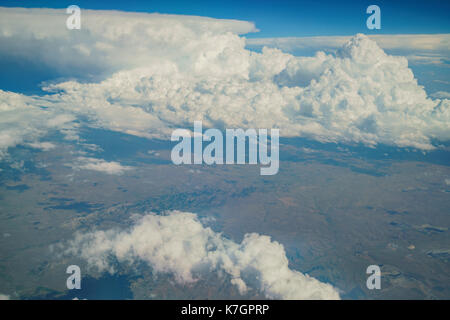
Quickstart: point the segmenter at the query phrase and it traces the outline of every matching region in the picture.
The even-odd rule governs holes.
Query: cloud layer
[[[339,299],[338,291],[330,285],[289,268],[287,259],[283,246],[269,237],[254,233],[245,235],[241,243],[236,243],[215,232],[201,223],[195,214],[177,211],[172,211],[164,215],[149,214],[139,218],[129,230],[118,230],[96,231],[77,235],[70,243],[66,253],[84,258],[90,266],[102,271],[115,272],[111,258],[123,263],[135,264],[144,261],[157,273],[171,273],[178,283],[190,283],[201,277],[203,273],[216,272],[219,276],[225,272],[243,295],[249,288],[261,291],[267,298],[276,299]]]
[[[441,51],[448,52],[450,49],[450,34],[415,34],[411,35],[405,34],[397,35],[371,35],[367,37],[373,40],[383,49],[413,50],[425,51]],[[353,37],[349,36],[322,36],[318,37],[297,37],[275,38],[256,38],[246,40],[249,46],[262,47],[266,46],[279,48],[279,49],[291,52],[301,49],[309,49],[318,50],[339,48],[349,41]]]
[[[46,9],[0,8],[0,57],[16,57],[26,61],[33,61],[59,72],[63,75],[80,75],[87,73],[92,75],[99,72],[105,74],[127,68],[140,67],[150,63],[169,63],[175,61],[186,68],[195,63],[202,50],[210,50],[219,52],[229,45],[229,34],[243,34],[257,30],[252,23],[244,21],[215,19],[203,17],[94,10],[81,10],[81,30],[70,30],[66,28],[66,20],[69,16],[65,10]],[[207,61],[208,57],[202,57]]]
[[[1,110],[0,149],[4,153],[7,148],[22,143],[37,143],[46,131],[55,128],[67,131],[70,126],[76,127],[74,119],[83,119],[83,124],[150,138],[169,138],[173,128],[191,128],[194,120],[202,120],[205,126],[223,128],[279,128],[281,136],[306,137],[320,141],[364,144],[372,147],[380,143],[402,147],[413,147],[426,150],[434,148],[432,141],[447,141],[450,137],[450,99],[430,99],[414,77],[406,58],[388,55],[373,41],[361,34],[346,40],[336,54],[329,54],[319,51],[312,57],[299,57],[271,48],[264,48],[261,53],[246,50],[246,41],[240,34],[255,31],[253,24],[246,22],[195,17],[82,10],[82,30],[67,30],[64,23],[67,16],[63,10],[36,9],[2,9],[0,13],[0,41],[5,44],[0,49],[0,55],[16,56],[20,59],[31,59],[57,69],[78,69],[87,74],[93,70],[102,74],[102,81],[92,82],[82,79],[49,84],[44,88],[49,94],[40,97],[23,95],[0,91]],[[415,43],[423,47],[449,44],[420,37]],[[14,107],[19,113],[10,112]]]
[[[119,72],[99,84],[82,84],[75,82],[67,82],[51,86],[46,89],[60,93],[49,98],[62,107],[69,105],[80,113],[87,114],[99,125],[111,129],[144,136],[166,137],[173,127],[191,126],[194,120],[203,120],[209,127],[280,128],[281,136],[303,136],[322,141],[331,141],[349,143],[361,143],[371,146],[381,143],[403,147],[409,146],[422,149],[432,149],[431,139],[446,140],[450,138],[449,121],[449,100],[432,100],[418,84],[405,58],[386,55],[373,41],[362,35],[355,36],[341,48],[335,56],[319,52],[313,57],[296,57],[274,49],[264,49],[261,53],[249,52],[235,35],[228,35],[235,38],[236,46],[212,53],[207,51],[203,54],[210,57],[207,61],[200,58],[187,71],[174,63]]]

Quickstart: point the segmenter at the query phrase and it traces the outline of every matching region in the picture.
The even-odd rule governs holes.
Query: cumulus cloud
[[[72,165],[73,168],[80,169],[91,170],[105,173],[115,175],[120,175],[127,171],[132,169],[132,167],[122,165],[118,162],[113,161],[109,162],[102,159],[83,157],[78,157],[76,163]]]
[[[15,45],[2,46],[4,51],[11,52],[23,43],[34,46],[35,50],[19,50],[33,53],[38,61],[47,59],[39,54],[49,53],[48,48],[60,48],[65,54],[58,53],[55,64],[68,64],[77,69],[79,59],[86,65],[95,65],[110,73],[96,83],[74,80],[50,84],[44,88],[49,93],[42,97],[21,97],[32,100],[33,105],[45,105],[49,110],[89,120],[85,124],[149,138],[169,138],[173,128],[192,126],[194,120],[203,120],[204,127],[251,128],[280,128],[280,136],[308,137],[315,140],[362,144],[374,146],[380,143],[404,147],[433,149],[432,140],[449,140],[450,100],[430,98],[414,77],[406,58],[388,55],[374,41],[363,35],[347,38],[335,55],[319,51],[312,57],[298,57],[274,48],[264,48],[260,54],[246,49],[246,40],[239,34],[255,31],[253,24],[240,21],[166,15],[87,11],[82,11],[82,30],[73,31],[53,27],[59,23],[64,24],[66,16],[63,10],[5,9],[2,13],[5,19],[0,19],[3,40],[12,41]],[[408,41],[424,47],[446,46],[447,40],[430,41],[420,37],[416,40],[406,37]],[[17,144],[13,135],[7,134],[5,146]],[[79,46],[85,46],[87,50],[76,51]]]
[[[361,143],[371,146],[381,143],[403,147],[410,146],[422,149],[432,149],[431,139],[445,140],[450,138],[449,121],[449,100],[432,100],[417,83],[406,58],[387,55],[377,44],[363,35],[357,35],[348,42],[334,55],[319,52],[313,57],[296,57],[276,49],[265,48],[262,53],[248,52],[242,45],[226,52],[235,67],[231,70],[218,59],[209,61],[209,67],[189,72],[175,67],[159,67],[121,71],[99,84],[83,84],[71,81],[50,86],[46,90],[59,92],[54,96],[49,98],[62,108],[69,106],[74,110],[87,114],[97,123],[110,129],[145,136],[167,136],[172,128],[192,123],[196,120],[203,120],[206,126],[217,126],[255,128],[280,128],[281,136],[303,136],[322,141],[331,141],[349,143]]]
[[[157,273],[171,273],[178,283],[191,283],[207,272],[215,272],[219,275],[225,272],[243,295],[249,288],[260,290],[267,298],[276,299],[339,299],[339,293],[334,287],[290,268],[283,246],[269,237],[254,233],[245,235],[241,243],[237,243],[203,225],[194,213],[172,211],[163,215],[149,214],[136,219],[135,224],[128,230],[113,230],[79,233],[68,245],[65,253],[82,257],[91,266],[101,271],[115,273],[111,258],[115,259],[119,262],[133,264],[142,261],[146,263]]]

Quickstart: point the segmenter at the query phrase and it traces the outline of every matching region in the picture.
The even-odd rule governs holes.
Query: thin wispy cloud
[[[450,51],[450,34],[394,34],[392,35],[367,35],[370,39],[375,41],[382,49],[396,49],[422,51]],[[253,46],[273,46],[286,51],[293,51],[297,49],[302,49],[309,48],[319,50],[326,48],[333,48],[337,49],[350,40],[352,36],[319,36],[317,37],[302,37],[258,38],[251,38],[246,40],[248,45]]]
[[[80,170],[89,170],[101,172],[108,174],[116,175],[120,175],[127,171],[131,170],[132,167],[123,165],[118,162],[114,161],[109,162],[102,159],[83,157],[78,157],[75,162],[75,163],[70,165],[72,168]]]

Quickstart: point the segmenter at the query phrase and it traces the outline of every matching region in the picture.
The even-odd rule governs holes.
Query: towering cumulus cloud
[[[177,211],[173,211],[163,215],[149,214],[141,217],[129,230],[119,230],[97,231],[77,235],[70,243],[66,253],[77,255],[87,260],[88,264],[100,270],[114,273],[114,269],[110,263],[112,257],[122,263],[135,263],[143,260],[156,272],[171,273],[179,283],[190,283],[206,272],[226,273],[242,294],[250,288],[260,290],[267,298],[276,299],[340,299],[336,289],[330,285],[303,274],[288,267],[288,261],[283,246],[269,237],[254,233],[246,235],[240,244],[225,238],[208,227],[204,227],[195,214]]]
[[[314,57],[296,57],[276,49],[264,48],[260,54],[246,49],[245,40],[240,34],[255,31],[253,24],[246,22],[195,17],[82,10],[82,30],[66,30],[65,25],[66,14],[63,10],[31,9],[2,9],[0,13],[1,41],[0,55],[38,61],[66,76],[76,76],[78,80],[54,83],[45,87],[49,95],[41,97],[17,96],[16,100],[28,100],[30,113],[39,106],[47,106],[46,113],[57,112],[89,120],[85,124],[146,137],[168,138],[174,127],[190,127],[194,120],[202,120],[206,127],[279,128],[281,136],[300,136],[322,141],[357,143],[374,146],[380,143],[397,146],[433,149],[432,141],[444,141],[450,139],[450,101],[446,99],[431,99],[417,82],[404,57],[387,55],[374,41],[361,34],[352,38],[335,54],[316,53]],[[102,74],[102,81],[92,82],[88,81],[92,72]],[[70,73],[70,70],[81,70],[82,75]],[[2,100],[10,93],[0,92]]]

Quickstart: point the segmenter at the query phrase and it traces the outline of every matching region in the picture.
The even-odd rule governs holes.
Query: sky
[[[336,1],[332,0],[316,1],[267,1],[263,0],[241,1],[232,0],[224,1],[140,1],[133,0],[123,1],[110,0],[106,1],[41,1],[33,0],[31,1],[0,1],[0,6],[10,7],[49,8],[65,8],[73,4],[77,5],[82,9],[113,10],[206,16],[216,18],[245,20],[254,22],[260,31],[246,36],[249,37],[294,37],[336,35],[352,35],[362,32],[368,34],[421,34],[450,33],[450,20],[448,14],[450,7],[450,1],[357,1]],[[380,7],[382,24],[381,30],[368,30],[366,26],[366,8],[374,3]]]

